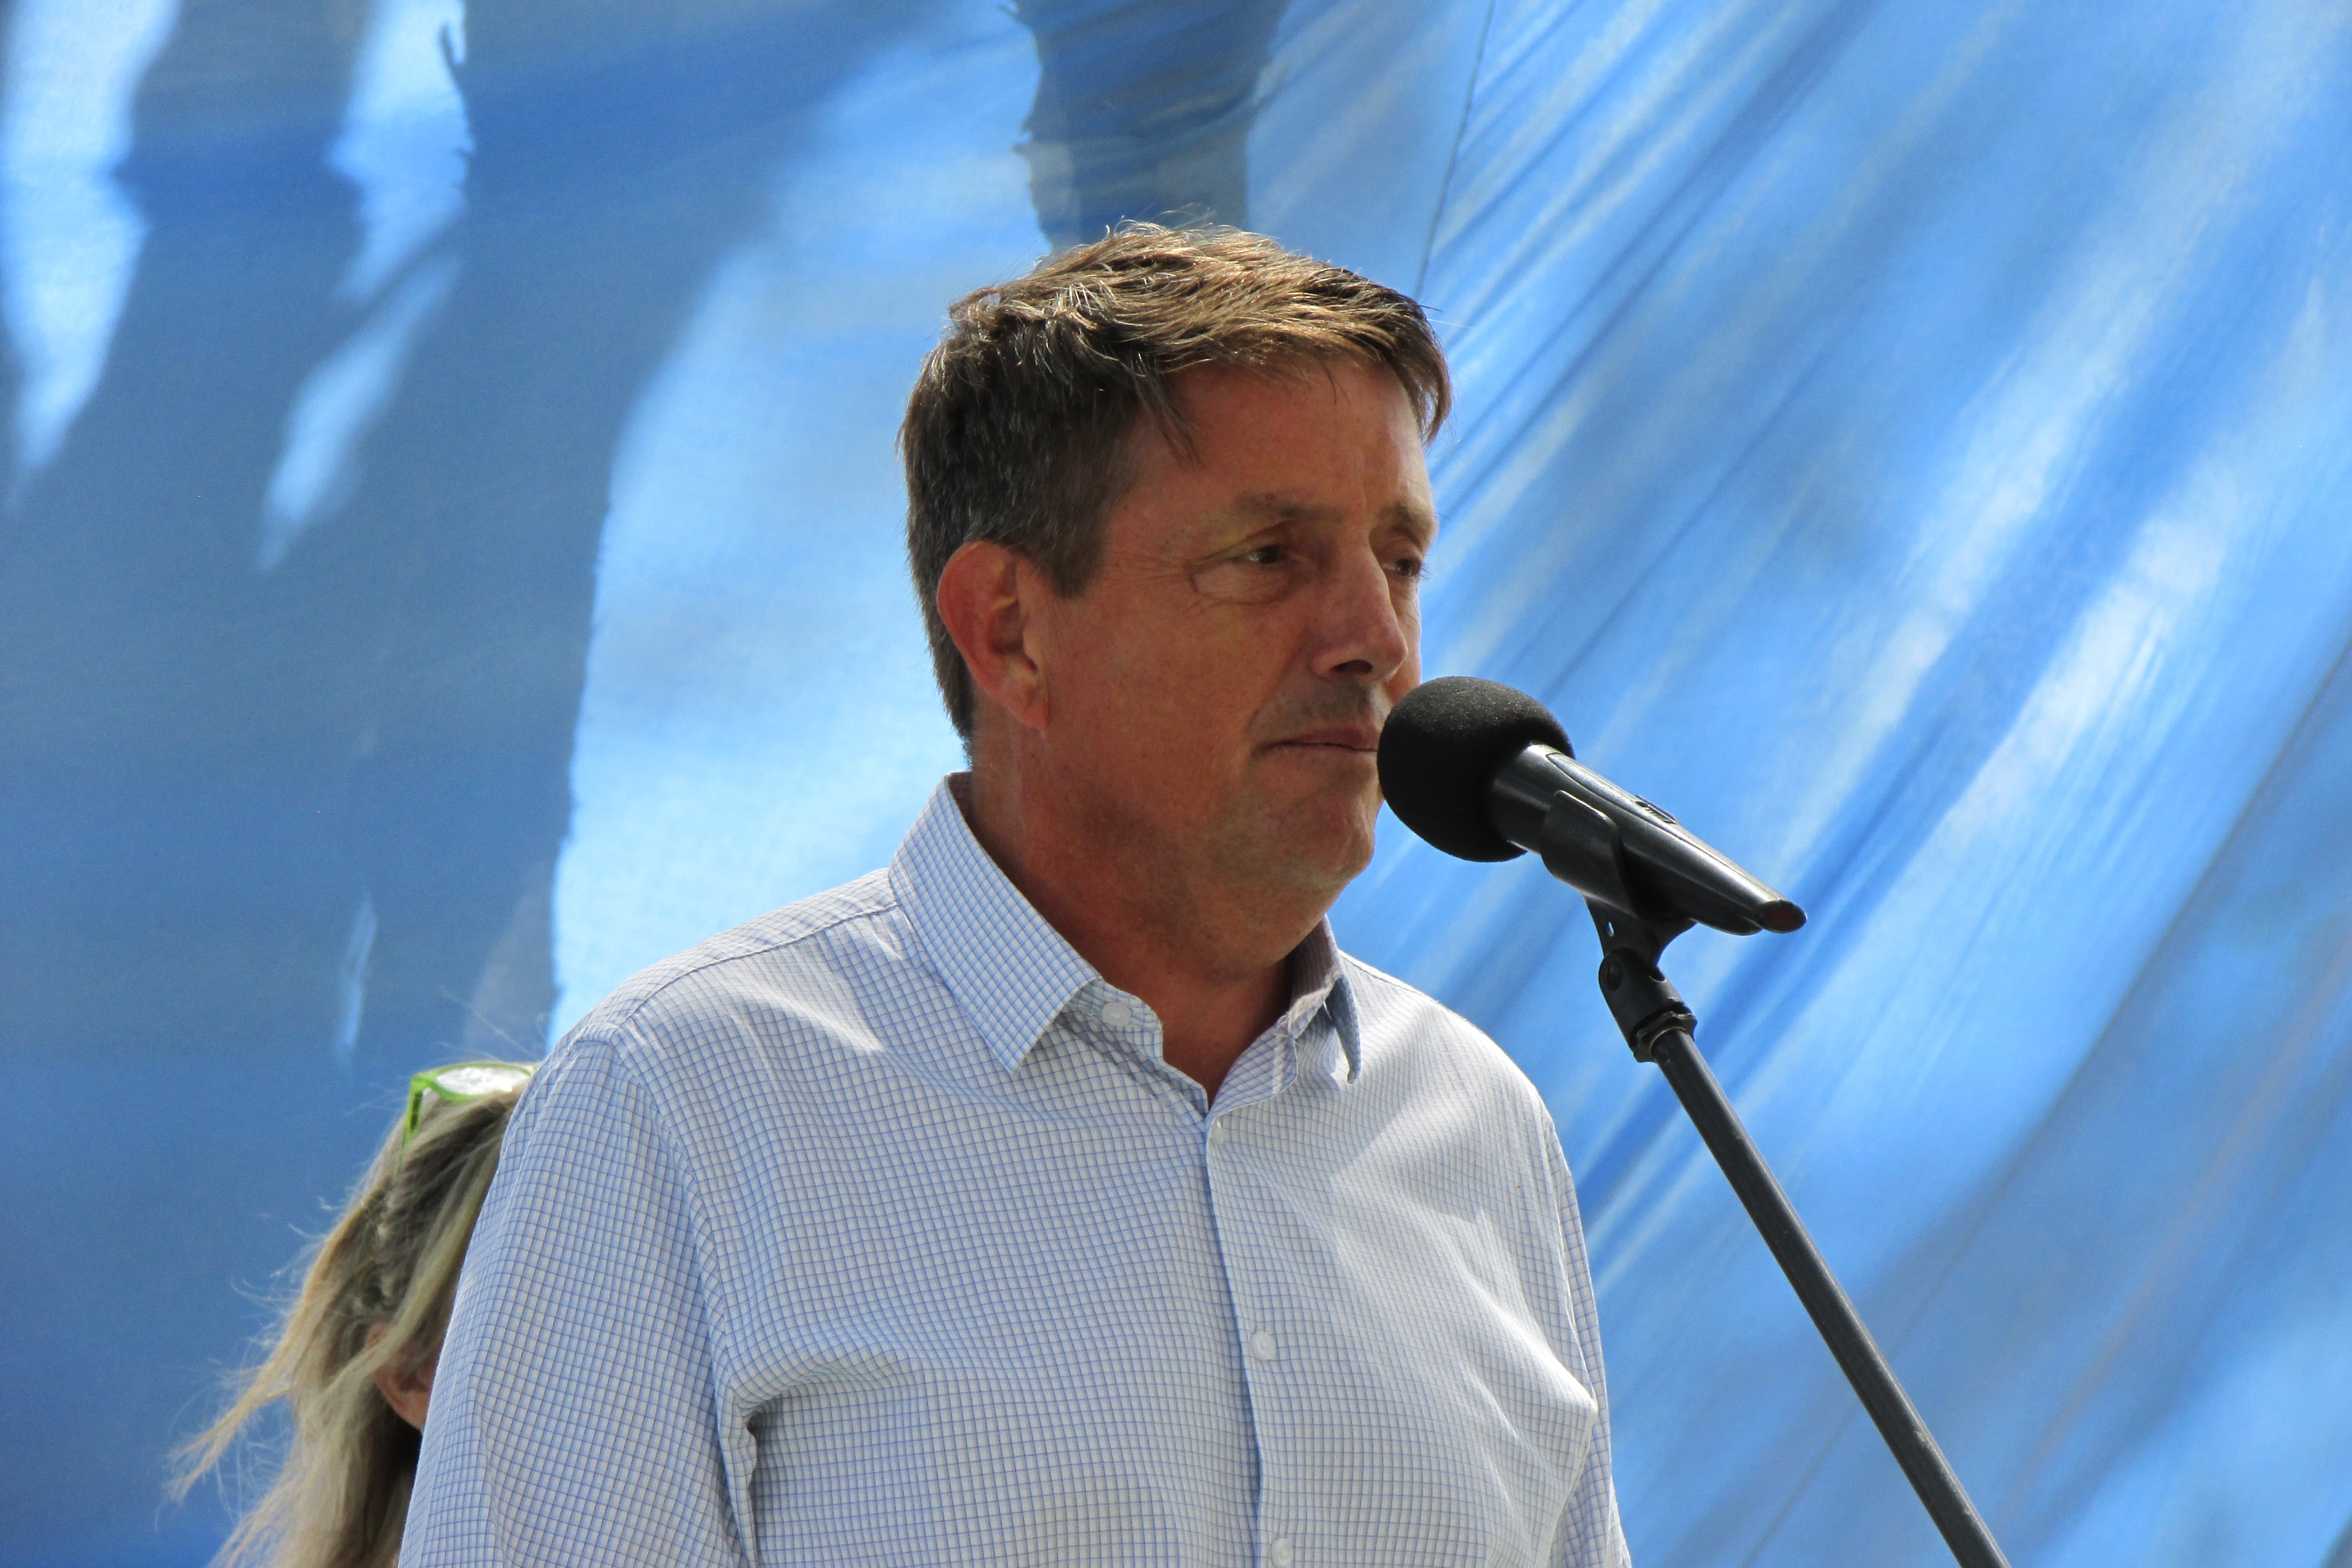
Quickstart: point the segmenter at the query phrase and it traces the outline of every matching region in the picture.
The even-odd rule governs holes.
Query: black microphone
[[[1553,875],[1591,900],[1654,926],[1683,929],[1694,921],[1733,934],[1793,931],[1805,922],[1799,907],[1685,830],[1667,813],[1577,763],[1567,736],[1552,714],[1533,697],[1499,683],[1466,677],[1443,677],[1416,687],[1391,711],[1378,743],[1378,774],[1387,802],[1405,825],[1437,848],[1466,859],[1498,862],[1533,849]]]
[[[1657,1064],[1725,1173],[1962,1568],[2008,1568],[2006,1559],[1744,1127],[1694,1040],[1696,1020],[1656,963],[1663,948],[1696,922],[1735,934],[1798,930],[1806,918],[1797,906],[1682,828],[1673,816],[1579,764],[1557,720],[1535,698],[1495,682],[1453,676],[1426,682],[1403,698],[1389,717],[1378,744],[1379,778],[1388,804],[1410,828],[1438,848],[1470,860],[1500,861],[1534,849],[1550,872],[1584,896],[1601,941],[1601,991],[1637,1060]]]

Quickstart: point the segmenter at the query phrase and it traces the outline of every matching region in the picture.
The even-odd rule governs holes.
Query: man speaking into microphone
[[[903,429],[910,561],[947,708],[969,746],[971,771],[944,780],[887,868],[724,933],[625,984],[570,1032],[522,1099],[472,1246],[434,1393],[403,1560],[415,1568],[690,1564],[1603,1565],[1624,1563],[1593,1300],[1573,1189],[1545,1107],[1492,1041],[1425,995],[1339,952],[1324,916],[1373,851],[1379,730],[1419,677],[1417,580],[1437,528],[1423,455],[1449,400],[1444,355],[1413,300],[1247,233],[1136,226],[960,301],[913,394]]]

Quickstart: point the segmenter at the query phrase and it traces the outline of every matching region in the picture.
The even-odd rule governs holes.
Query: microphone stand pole
[[[1602,993],[1636,1059],[1657,1065],[1724,1173],[1961,1568],[2008,1568],[2006,1559],[1855,1310],[1837,1281],[1694,1042],[1695,1016],[1656,965],[1663,948],[1692,922],[1681,921],[1663,929],[1588,899],[1604,953],[1599,975]]]

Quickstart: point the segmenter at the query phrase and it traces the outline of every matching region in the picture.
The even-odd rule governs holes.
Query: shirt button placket
[[[1261,1508],[1280,1511],[1283,1505],[1274,1494],[1278,1489],[1282,1457],[1265,1447],[1263,1418],[1269,1405],[1280,1401],[1274,1386],[1258,1387],[1252,1397],[1253,1425],[1257,1427],[1262,1479]],[[1210,1161],[1207,1167],[1213,1204],[1219,1211],[1220,1232],[1227,1249],[1250,1230],[1226,1206],[1240,1198],[1231,1184],[1243,1179],[1225,1161]],[[1273,1374],[1281,1345],[1271,1327],[1260,1323],[1241,1336],[1251,1383]],[[1292,1568],[1297,1555],[1291,1536],[1262,1537],[1261,1563],[1270,1568]],[[1248,1272],[1244,1258],[1230,1250],[1225,1258],[1236,1315],[1247,1323],[1249,1314],[1243,1299],[1251,1292],[1241,1287]],[[1229,1115],[1212,1115],[1205,1137],[1211,1147],[1224,1148],[1235,1136]],[[1260,1529],[1265,1529],[1265,1511],[1260,1511]]]

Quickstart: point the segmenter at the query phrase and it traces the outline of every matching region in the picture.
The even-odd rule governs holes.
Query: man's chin
[[[1316,793],[1276,807],[1262,817],[1250,852],[1261,877],[1292,886],[1327,888],[1332,898],[1370,864],[1378,798],[1364,792],[1333,790]]]

